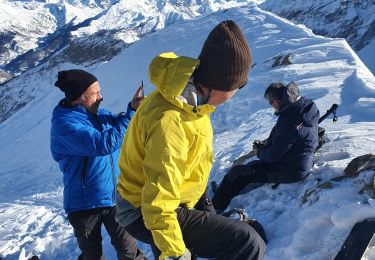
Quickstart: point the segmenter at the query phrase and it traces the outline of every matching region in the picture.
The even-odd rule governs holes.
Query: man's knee
[[[242,178],[240,177],[246,176],[250,174],[250,168],[245,165],[238,165],[233,167],[229,170],[229,172],[225,175],[224,179],[225,177],[228,181],[233,182],[239,181]]]
[[[265,251],[266,247],[266,245],[264,241],[261,237],[248,223],[240,221],[239,220],[236,226],[236,237],[237,237],[236,241],[238,244],[238,248],[240,251],[247,252],[258,252],[263,255]]]

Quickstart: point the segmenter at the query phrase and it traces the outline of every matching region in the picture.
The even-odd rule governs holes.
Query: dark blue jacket
[[[282,106],[278,113],[279,117],[276,124],[272,130],[266,147],[256,153],[259,159],[270,163],[274,163],[282,169],[286,176],[291,177],[288,181],[292,182],[297,181],[305,177],[308,172],[311,168],[313,164],[313,155],[318,143],[318,129],[319,111],[314,102],[308,99],[302,97],[292,103],[287,100],[282,100]],[[287,95],[282,95],[286,97]]]
[[[50,146],[52,154],[54,160],[58,162],[60,168],[63,173],[64,191],[64,208],[67,214],[76,211],[93,208],[113,206],[115,201],[115,190],[119,173],[117,164],[119,152],[123,138],[131,118],[134,114],[129,105],[126,113],[117,116],[103,109],[99,109],[98,114],[90,114],[83,106],[65,107],[63,99],[54,109],[52,118],[51,137],[51,142]]]

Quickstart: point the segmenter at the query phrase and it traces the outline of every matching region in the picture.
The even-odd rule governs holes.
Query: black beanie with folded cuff
[[[59,89],[65,93],[66,100],[70,102],[75,100],[79,98],[86,90],[90,86],[97,81],[98,81],[96,77],[90,73],[86,72],[87,71],[76,69],[72,70],[66,70],[58,72],[58,79],[55,83],[55,86],[61,88]]]

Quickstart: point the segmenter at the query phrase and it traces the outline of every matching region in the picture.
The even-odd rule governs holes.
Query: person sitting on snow
[[[279,117],[276,124],[273,128],[266,143],[255,142],[253,147],[257,152],[258,160],[252,161],[245,165],[238,165],[231,168],[224,178],[214,195],[212,202],[217,212],[223,212],[231,202],[232,198],[238,195],[242,189],[251,183],[294,183],[299,181],[307,175],[313,164],[313,155],[318,143],[318,130],[319,110],[313,101],[300,96],[298,86],[292,82],[286,86],[281,83],[273,83],[269,85],[265,92],[264,96],[272,107],[276,110],[275,114]]]

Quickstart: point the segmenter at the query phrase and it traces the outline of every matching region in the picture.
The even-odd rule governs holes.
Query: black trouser
[[[116,251],[118,259],[135,259],[139,260],[145,258],[142,252],[138,250],[136,240],[130,235],[115,221],[115,207],[105,207],[74,212],[68,215],[69,222],[73,226],[75,235],[77,238],[78,244],[82,252],[80,259],[88,259],[93,260],[100,259],[104,259],[102,253],[102,244],[101,227],[103,223],[108,233],[111,238],[111,242]]]
[[[265,243],[255,230],[246,223],[238,220],[229,219],[229,218],[203,211],[195,210],[191,210],[184,208],[178,208],[176,211],[179,224],[182,232],[185,245],[193,254],[199,257],[219,259],[238,260],[263,259],[266,248]],[[151,232],[145,226],[142,218],[140,218],[125,228],[127,231],[138,240],[151,245],[155,258],[158,259],[160,252],[155,245]]]
[[[232,167],[223,179],[212,200],[215,209],[219,212],[225,210],[230,203],[233,197],[237,196],[243,188],[244,189],[249,183],[289,183],[298,182],[301,178],[286,173],[282,171],[279,167],[274,164],[265,162],[264,161],[256,160],[257,161],[252,161],[246,165],[240,165]],[[255,186],[257,187],[261,185]]]

